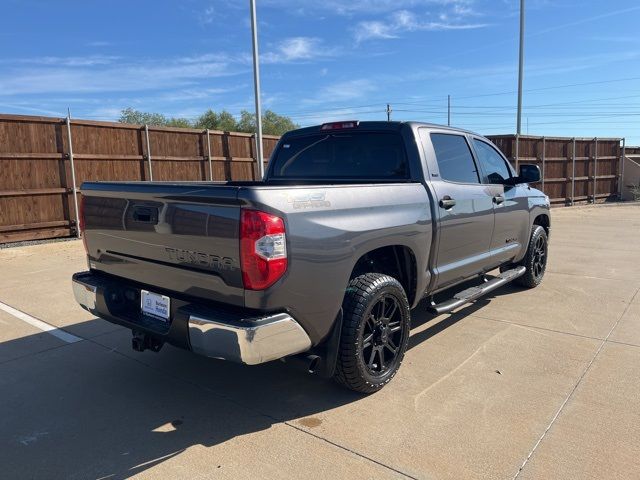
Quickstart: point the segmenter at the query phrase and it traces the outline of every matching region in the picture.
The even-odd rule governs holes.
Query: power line
[[[341,110],[355,110],[363,108],[369,108],[377,106],[384,108],[385,103],[382,102],[363,105],[347,106],[336,106],[335,108],[319,110],[299,110],[280,113],[283,115],[300,117],[304,115],[314,116],[326,113],[335,113]],[[636,80],[640,80],[640,77],[626,77],[622,78],[580,83],[565,84],[522,90],[528,93],[583,86],[607,84],[623,82]],[[395,105],[412,105],[438,108],[444,106],[444,100],[440,103],[436,103],[434,99],[428,102],[417,102],[405,101],[408,99],[395,99],[389,102]],[[544,106],[557,106],[614,99],[619,99],[640,98],[640,95],[630,95],[626,96],[610,97],[599,99],[588,99],[569,102],[554,103],[544,104]],[[455,96],[456,100],[473,99],[514,94],[518,91],[506,91],[483,94],[462,96]],[[461,105],[454,108],[470,108],[474,106],[467,106]],[[477,108],[503,108],[497,106],[485,107],[478,106]],[[526,106],[526,108],[537,108],[540,106]],[[504,108],[511,109],[515,107],[505,106]],[[355,113],[366,113],[364,112],[352,112]],[[430,97],[436,99],[439,97]]]
[[[524,112],[530,116],[536,115],[540,116],[551,117],[555,116],[562,117],[585,117],[606,115],[611,116],[636,116],[640,115],[640,111],[624,112],[603,111],[599,112],[596,111],[592,112],[580,112],[576,113],[564,112]],[[511,114],[512,112],[503,113],[499,112],[466,111],[464,112],[457,113],[457,116],[495,117],[505,117]],[[413,109],[396,109],[397,112],[420,113],[427,113],[435,115],[446,115],[448,111],[444,110],[438,111]]]
[[[553,90],[553,89],[568,88],[580,86],[585,86],[601,84],[606,84],[636,80],[640,80],[640,77],[628,77],[626,78],[614,79],[608,80],[588,82],[569,84],[550,86],[523,90],[526,92],[535,92]],[[456,97],[460,99],[475,98],[479,98],[493,96],[498,96],[512,94],[516,94],[518,91],[509,91],[507,92],[500,92],[485,94],[468,96]]]
[[[348,109],[329,110],[321,112],[312,113],[296,115],[295,114],[291,115],[285,115],[291,118],[315,118],[325,116],[331,116],[348,114],[353,113],[361,114],[376,113],[384,113],[387,111],[382,108],[378,109],[365,111],[354,112],[350,112],[340,113],[340,110],[346,110]]]
[[[534,105],[526,105],[526,108],[540,108],[547,107],[570,106],[576,106],[580,108],[585,107],[593,108],[601,106],[630,106],[626,103],[607,104],[583,105],[585,104],[610,100],[616,100],[636,98],[640,98],[640,95],[628,95],[626,96],[609,97],[592,99],[584,99],[567,102],[550,103]],[[506,109],[513,110],[517,107],[510,105],[463,105],[456,105],[455,109],[468,109],[472,108],[495,109]],[[410,102],[393,102],[397,105],[404,105],[429,107],[438,108],[443,106],[441,104]]]

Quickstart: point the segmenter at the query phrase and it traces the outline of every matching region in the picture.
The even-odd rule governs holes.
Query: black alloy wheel
[[[335,380],[352,390],[363,393],[373,393],[384,387],[395,375],[400,367],[408,345],[410,325],[410,313],[408,300],[404,288],[396,278],[380,273],[367,273],[352,279],[348,285],[343,303],[343,321],[335,375]]]
[[[360,334],[361,340],[360,344],[361,354],[365,362],[368,373],[373,376],[379,376],[394,368],[397,362],[404,333],[403,329],[402,314],[398,299],[392,295],[383,295],[373,306]]]
[[[546,240],[546,236],[539,235],[536,241],[534,247],[533,253],[533,257],[532,268],[534,277],[539,281],[541,280],[546,268],[547,247]]]

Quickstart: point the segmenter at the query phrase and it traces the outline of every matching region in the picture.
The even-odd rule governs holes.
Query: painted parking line
[[[26,313],[12,307],[0,301],[0,309],[13,316],[43,331],[48,333],[65,342],[72,343],[82,341],[83,339],[68,332],[43,321]]]

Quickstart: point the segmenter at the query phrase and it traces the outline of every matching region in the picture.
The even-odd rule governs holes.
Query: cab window
[[[480,183],[479,179],[478,170],[474,161],[468,144],[464,136],[459,135],[431,133],[431,139],[440,173],[440,176],[443,180],[460,183]]]
[[[510,170],[502,156],[489,144],[478,139],[474,139],[473,142],[476,152],[478,160],[487,177],[487,179],[490,184],[504,184],[506,180],[510,179],[511,175]]]

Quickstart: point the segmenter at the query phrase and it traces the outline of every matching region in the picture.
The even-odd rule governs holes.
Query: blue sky
[[[517,78],[518,0],[257,0],[264,107],[289,115],[302,126],[335,119],[385,119],[385,103],[391,103],[394,119],[446,123],[447,94],[452,96],[452,124],[488,134],[514,133]],[[209,108],[239,113],[241,109],[253,109],[251,55],[248,0],[187,0],[170,2],[157,0],[65,1],[3,0],[0,21],[0,112],[63,116],[70,107],[73,117],[112,120],[126,107],[191,118]],[[548,135],[627,137],[629,143],[640,144],[640,6],[636,0],[601,1],[527,0],[526,61],[523,132]]]

